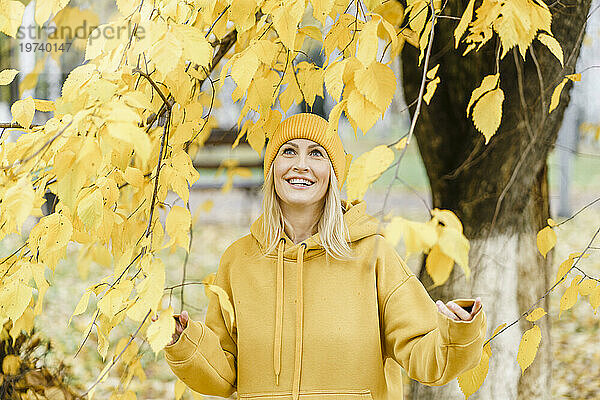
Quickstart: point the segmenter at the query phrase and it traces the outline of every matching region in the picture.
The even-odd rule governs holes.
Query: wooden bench
[[[237,137],[238,132],[233,130],[217,129],[212,130],[210,135],[205,142],[203,147],[199,152],[199,156],[193,160],[193,166],[197,169],[212,170],[216,171],[220,167],[223,160],[222,158],[206,157],[202,157],[202,153],[206,154],[206,150],[210,151],[218,149],[229,149]],[[250,150],[248,143],[244,141],[239,143],[238,147],[247,149],[256,157],[248,157],[240,159],[236,166],[253,169],[262,169],[263,163],[262,159],[252,150]],[[250,192],[255,192],[263,185],[263,178],[248,178],[242,179],[236,178],[233,182],[233,188],[240,189]],[[199,181],[193,184],[191,188],[198,190],[204,189],[207,190],[213,190],[220,189],[225,182],[225,178],[221,179],[213,179],[209,181]]]

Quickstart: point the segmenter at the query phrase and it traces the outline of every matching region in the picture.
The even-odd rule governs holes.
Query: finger
[[[472,314],[471,312],[471,317],[474,317],[481,308],[482,307],[481,298],[479,297],[477,297],[474,304]]]
[[[188,319],[189,321],[189,316],[187,312],[188,311],[182,311],[182,312],[179,318],[184,329],[187,327]]]
[[[447,307],[458,316],[459,319],[464,320],[470,320],[471,316],[469,312],[468,312],[457,304],[452,301],[448,301],[450,302],[446,303]]]
[[[443,314],[447,316],[449,318],[454,320],[458,320],[458,317],[450,310],[447,307],[444,303],[438,300],[436,303],[437,306],[439,311]]]

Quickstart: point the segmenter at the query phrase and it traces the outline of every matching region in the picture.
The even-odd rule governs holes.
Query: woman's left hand
[[[466,310],[457,304],[452,301],[450,301],[445,304],[440,300],[436,301],[437,308],[441,313],[454,320],[461,321],[471,321],[477,313],[481,308],[481,298],[477,297],[473,305],[472,310],[470,313]]]

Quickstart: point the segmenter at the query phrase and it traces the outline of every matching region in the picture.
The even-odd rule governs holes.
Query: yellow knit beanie
[[[326,134],[328,124],[327,120],[318,115],[309,113],[298,113],[282,121],[269,140],[265,150],[264,163],[264,177],[266,178],[272,163],[277,154],[280,147],[285,143],[294,139],[307,139],[319,144],[325,149],[333,167],[340,188],[342,187],[345,179],[349,162],[346,155],[340,138],[337,133]]]

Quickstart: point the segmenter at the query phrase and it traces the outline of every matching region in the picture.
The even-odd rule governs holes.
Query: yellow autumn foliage
[[[192,219],[189,209],[189,188],[199,177],[191,158],[201,148],[217,121],[212,113],[226,80],[235,86],[230,98],[242,108],[236,117],[239,134],[233,146],[244,140],[260,155],[270,134],[292,106],[304,102],[310,107],[327,92],[335,100],[327,132],[337,132],[340,118],[346,117],[353,128],[366,134],[389,109],[399,80],[389,64],[401,54],[405,41],[418,49],[420,66],[436,28],[431,12],[440,12],[441,2],[411,1],[405,7],[396,1],[365,1],[362,16],[349,10],[350,0],[232,1],[207,0],[200,2],[116,0],[115,16],[105,24],[95,23],[97,36],[103,29],[136,26],[138,31],[112,38],[101,36],[73,42],[84,52],[86,62],[70,71],[55,101],[26,97],[11,105],[11,121],[26,133],[14,143],[2,142],[0,149],[0,239],[20,231],[28,216],[40,217],[20,251],[0,265],[5,277],[0,282],[0,321],[12,320],[16,327],[28,327],[42,311],[43,297],[49,286],[44,276],[46,269],[53,271],[72,243],[81,247],[78,268],[83,277],[92,259],[108,267],[109,275],[87,287],[68,322],[89,311],[97,316],[88,331],[96,330],[99,355],[107,357],[111,331],[126,319],[135,322],[155,353],[168,342],[174,328],[172,307],[164,308],[165,267],[157,253],[164,248],[189,250],[189,230],[199,211],[210,210],[211,202],[200,206]],[[550,11],[542,2],[469,1],[454,33],[455,46],[466,44],[465,53],[479,49],[496,35],[503,56],[516,46],[523,57],[535,37],[563,63],[562,49],[552,34]],[[426,267],[436,286],[446,282],[456,262],[469,278],[469,244],[458,218],[449,210],[433,210],[430,221],[418,222],[394,217],[385,228],[389,240],[405,242],[408,254],[427,254]],[[371,184],[397,160],[393,149],[404,151],[410,135],[392,146],[378,145],[350,163],[346,184],[348,199],[362,199]],[[504,98],[499,73],[482,77],[481,85],[473,90],[466,112],[488,143],[500,126]],[[65,0],[36,1],[33,17],[37,25],[48,24],[71,27],[84,20],[100,22],[91,11],[68,6]],[[23,21],[25,3],[15,0],[0,0],[0,31],[13,38]],[[123,382],[144,376],[134,342],[120,340],[116,347],[130,367]],[[42,56],[18,85],[21,92],[35,88],[49,57],[60,63],[60,53],[54,52]],[[230,328],[235,324],[233,308],[225,291],[206,280],[207,293],[218,297]],[[428,105],[442,79],[439,66],[422,65],[428,81],[424,99]],[[250,177],[252,172],[233,163],[223,163],[224,192],[230,190],[236,177]],[[571,304],[573,291],[588,295],[594,309],[600,304],[600,290],[587,283],[570,290],[566,305]],[[159,208],[171,190],[186,206],[172,206],[161,223]],[[315,43],[321,45],[327,62],[318,66],[309,58],[300,60]],[[41,207],[49,190],[60,199],[53,213],[42,217]],[[10,68],[0,71],[0,85],[12,84],[20,71]],[[538,245],[544,256],[553,245],[551,224]],[[578,80],[577,74],[567,76],[553,93],[550,110],[555,108],[567,79]],[[31,127],[36,111],[54,113],[41,127]],[[491,351],[488,345],[477,380],[484,380]],[[130,399],[136,395],[126,390],[115,398]],[[159,320],[149,324],[148,316],[159,311]],[[573,264],[572,258],[560,271],[567,272]],[[181,384],[176,387],[176,399],[183,395]]]

